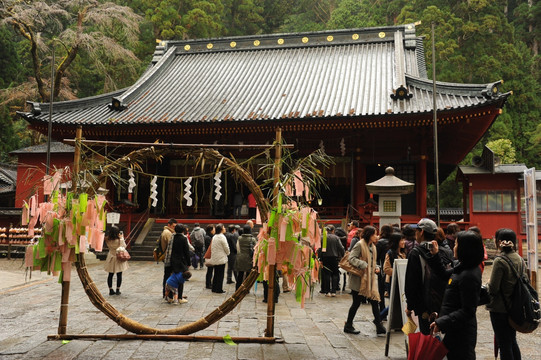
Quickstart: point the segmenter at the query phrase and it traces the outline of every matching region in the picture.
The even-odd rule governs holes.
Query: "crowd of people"
[[[442,334],[444,344],[448,350],[447,359],[475,359],[475,348],[477,341],[477,327],[476,312],[479,305],[484,265],[487,255],[480,229],[474,226],[462,232],[456,223],[449,224],[444,232],[434,221],[425,218],[414,224],[402,226],[382,225],[378,237],[376,228],[369,226],[360,229],[358,223],[353,222],[348,225],[349,232],[342,231],[343,249],[348,248],[350,264],[365,271],[361,277],[353,274],[349,274],[349,286],[351,290],[352,302],[343,331],[354,335],[359,333],[352,324],[360,304],[368,302],[371,306],[377,334],[385,334],[386,329],[381,326],[381,321],[386,319],[388,310],[384,302],[389,293],[393,270],[393,264],[396,259],[407,259],[405,281],[406,315],[417,315],[420,332],[426,335]],[[510,229],[499,229],[494,236],[495,246],[501,253],[495,258],[489,283],[484,286],[488,295],[486,307],[489,312],[497,345],[502,360],[520,360],[520,350],[516,340],[516,332],[509,322],[506,304],[510,303],[516,279],[510,263],[520,275],[524,270],[524,262],[516,251],[517,239],[515,232]],[[507,257],[511,262],[502,259]]]
[[[487,256],[480,230],[474,226],[462,232],[457,224],[451,223],[443,230],[432,220],[425,218],[416,223],[403,226],[384,225],[379,229],[368,225],[361,228],[356,220],[348,224],[347,230],[331,225],[325,226],[326,246],[316,253],[322,265],[320,275],[321,295],[332,298],[348,285],[352,299],[344,329],[344,333],[357,334],[361,332],[354,327],[354,320],[359,307],[364,303],[370,304],[377,336],[385,334],[386,330],[382,323],[386,321],[389,307],[385,305],[385,298],[389,296],[393,273],[393,264],[396,259],[407,259],[405,281],[406,315],[417,316],[420,333],[426,334],[443,333],[443,342],[449,351],[447,359],[475,359],[477,332],[476,312],[480,302],[481,276]],[[253,252],[257,241],[253,234],[253,223],[250,219],[243,227],[236,225],[207,225],[204,229],[195,223],[190,234],[186,226],[171,218],[160,235],[160,242],[165,252],[162,296],[168,303],[181,304],[189,301],[183,294],[184,283],[191,278],[190,265],[195,269],[206,267],[205,287],[215,293],[225,293],[222,283],[235,284],[237,290],[252,267]],[[484,286],[488,295],[487,306],[502,360],[520,359],[520,351],[516,339],[516,333],[507,320],[507,307],[516,281],[511,264],[519,274],[523,272],[523,260],[516,251],[517,239],[515,232],[509,229],[499,229],[494,236],[496,246],[509,261],[496,256],[489,283]],[[120,295],[122,272],[128,268],[127,262],[118,261],[115,253],[117,248],[127,246],[118,227],[112,226],[107,237],[109,252],[104,268],[109,274],[107,282],[111,295]],[[341,278],[338,263],[346,257],[350,264],[361,271]],[[267,299],[268,284],[263,282],[265,303]],[[116,290],[112,288],[114,273],[117,277]],[[280,289],[276,286],[274,294],[277,303]],[[291,290],[284,281],[284,292]],[[280,275],[279,269],[276,273],[277,280]]]

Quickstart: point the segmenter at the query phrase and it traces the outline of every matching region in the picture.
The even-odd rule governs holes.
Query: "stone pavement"
[[[268,344],[241,344],[234,346],[223,343],[203,342],[125,340],[96,340],[48,341],[47,335],[57,334],[61,289],[55,277],[34,273],[31,282],[26,283],[21,259],[13,260],[0,259],[0,359],[151,359],[166,358],[203,359],[384,359],[385,337],[376,337],[369,304],[360,307],[354,325],[361,331],[360,335],[343,334],[342,329],[352,299],[346,293],[330,299],[318,293],[318,285],[312,299],[306,302],[305,309],[301,309],[291,293],[281,294],[276,309],[275,335],[283,339],[284,343]],[[178,306],[169,305],[161,300],[161,282],[164,265],[151,262],[130,262],[130,268],[125,273],[120,296],[105,296],[111,304],[128,317],[153,327],[162,328],[176,327],[196,320],[208,314],[234,291],[234,285],[224,285],[227,294],[214,294],[204,288],[204,270],[194,270],[192,279],[184,286],[189,302]],[[263,336],[266,325],[266,304],[262,302],[262,286],[258,286],[256,291],[249,294],[238,307],[220,321],[197,335]],[[70,293],[68,321],[68,334],[126,334],[124,330],[95,308],[88,299],[75,272]],[[479,325],[477,351],[477,359],[493,359],[493,335],[487,311],[479,307],[478,316]],[[524,359],[541,359],[539,329],[533,334],[519,334],[518,340]],[[404,336],[401,332],[392,332],[389,353],[391,359],[406,359]],[[101,263],[89,265],[89,273],[102,292],[106,294],[106,274]],[[484,276],[487,280],[492,267],[488,266]],[[15,277],[20,278],[17,283],[12,282]]]

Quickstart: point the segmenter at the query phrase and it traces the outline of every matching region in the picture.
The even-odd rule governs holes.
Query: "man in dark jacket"
[[[230,254],[228,255],[227,272],[227,284],[230,284],[234,283],[233,278],[233,273],[237,279],[237,275],[234,270],[235,260],[236,262],[237,249],[236,245],[237,245],[238,234],[235,225],[229,225],[228,230],[225,234],[230,251]]]
[[[439,256],[435,256],[431,254],[432,244],[437,232],[437,225],[431,219],[423,218],[417,224],[412,226],[416,231],[416,240],[419,245],[414,247],[408,255],[408,263],[406,268],[405,283],[405,292],[407,303],[406,313],[410,315],[413,310],[418,317],[420,331],[427,336],[430,333],[429,318],[432,312],[439,312],[446,284],[437,274],[436,266],[441,266]]]
[[[319,255],[323,266],[322,273],[321,292],[327,295],[327,297],[336,296],[336,290],[339,289],[338,283],[339,279],[339,271],[338,264],[340,260],[344,255],[345,251],[339,238],[334,233],[335,229],[333,225],[327,225],[326,229],[327,231],[327,242],[325,252],[321,248]]]

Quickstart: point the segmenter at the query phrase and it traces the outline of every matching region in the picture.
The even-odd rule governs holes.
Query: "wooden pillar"
[[[69,298],[70,282],[62,280],[62,284],[61,303],[60,314],[58,332],[59,335],[65,335],[67,332],[68,310],[69,306]],[[72,192],[76,193],[77,189],[77,185],[78,176],[80,168],[80,142],[82,138],[82,127],[78,126],[76,130],[76,138],[74,156],[74,161],[72,177]],[[82,256],[81,254],[78,256]]]
[[[360,206],[362,204],[366,201],[365,191],[366,179],[366,164],[361,162],[361,157],[360,152],[356,152],[354,159],[354,180],[353,178],[354,186],[353,190],[354,194],[354,202],[353,206],[361,213],[364,213]]]
[[[275,309],[274,294],[276,283],[276,265],[268,265],[268,281],[267,304],[267,327],[265,331],[265,337],[274,337],[274,321]],[[276,141],[275,156],[274,177],[273,202],[273,207],[276,207],[278,203],[279,190],[278,185],[280,181],[281,169],[281,143],[282,141],[281,128],[276,128]]]
[[[422,217],[427,217],[427,155],[421,155],[421,159],[418,164],[417,169],[417,210],[418,214]]]
[[[465,177],[464,178],[462,183],[463,191],[463,200],[462,198],[463,204],[463,217],[464,221],[468,222],[470,221],[470,217],[472,206],[471,200],[470,198],[469,179]]]

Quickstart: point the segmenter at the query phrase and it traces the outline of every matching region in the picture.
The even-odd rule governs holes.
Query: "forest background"
[[[541,0],[221,0],[119,0],[108,2],[97,0],[0,0],[0,129],[0,162],[10,162],[9,151],[45,141],[42,135],[29,131],[25,121],[15,114],[25,109],[26,101],[49,102],[53,48],[55,59],[54,100],[58,101],[93,96],[129,86],[136,81],[149,64],[156,44],[159,40],[200,38],[368,27],[417,23],[417,35],[425,37],[425,50],[428,74],[432,74],[431,23],[436,25],[436,76],[438,81],[465,83],[486,83],[504,79],[501,91],[513,91],[502,113],[484,137],[462,163],[469,164],[473,155],[479,155],[486,143],[506,163],[518,162],[541,170],[541,59],[539,52],[541,37]],[[440,198],[442,207],[461,207],[461,197],[453,172],[442,185]],[[434,204],[434,198],[429,192],[429,205]]]

